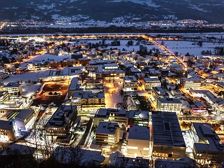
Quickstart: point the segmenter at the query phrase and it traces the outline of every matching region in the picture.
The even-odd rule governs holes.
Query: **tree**
[[[198,44],[199,47],[202,47],[203,46],[203,42],[201,41],[199,41]]]
[[[127,42],[127,46],[132,46],[133,45],[133,41],[131,40],[130,40]]]

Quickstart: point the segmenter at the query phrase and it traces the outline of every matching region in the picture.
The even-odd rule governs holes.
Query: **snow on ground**
[[[25,97],[29,97],[33,96],[36,92],[37,91],[40,89],[41,85],[39,84],[34,84],[36,85],[32,84],[24,84],[23,86],[22,84],[23,91],[22,92]]]
[[[12,144],[8,146],[7,145],[7,150],[3,150],[1,153],[1,155],[8,155],[12,153],[16,154],[17,153],[18,155],[18,152],[23,155],[28,154],[33,154],[35,149],[30,147],[26,145],[18,144],[14,143]]]
[[[96,163],[100,163],[104,161],[105,157],[104,159],[104,156],[101,155],[101,152],[96,151],[82,150],[81,153],[82,151],[82,156],[80,160],[80,164],[84,166],[88,166],[88,164],[94,162],[92,161],[96,161]]]
[[[116,48],[122,51],[124,49],[126,51],[139,51],[140,49],[140,45],[146,46],[148,50],[155,48],[157,48],[156,46],[152,45],[148,45],[142,44],[136,45],[136,41],[133,41],[133,45],[131,46],[127,46],[127,44],[128,40],[121,40],[120,42],[120,46],[108,46],[107,49],[113,48],[111,49],[116,49]]]
[[[126,46],[120,45],[122,46],[108,46],[107,49],[118,49],[122,51],[122,50],[129,51],[139,51],[139,46],[133,46],[135,45],[131,46]]]
[[[188,53],[191,55],[200,56],[202,56],[202,51],[208,51],[206,50],[212,51],[213,54],[215,50],[215,47],[223,47],[224,45],[224,44],[218,43],[212,43],[204,42],[202,46],[203,47],[198,46],[196,43],[189,41],[164,41],[164,45],[174,52],[178,52],[180,54],[184,55]],[[161,44],[161,41],[160,42]]]
[[[22,82],[29,81],[39,81],[40,78],[43,78],[48,76],[50,71],[48,70],[45,71],[31,72],[30,72],[22,74],[19,74],[13,75],[3,81],[4,84],[6,84],[10,82],[19,82],[24,81]]]
[[[62,55],[58,56],[60,55],[43,54],[44,55],[38,55],[34,57],[28,61],[21,64],[20,63],[20,68],[26,68],[28,64],[35,64],[49,62],[58,62],[62,61],[69,60],[71,59],[71,55]]]
[[[61,61],[71,59],[71,56],[69,55],[62,55],[62,56],[47,54],[43,54],[45,55],[40,55],[36,56],[29,61],[29,63],[40,63],[50,61],[60,62]]]
[[[140,45],[146,46],[148,50],[155,48],[157,48],[156,46],[152,45],[148,45],[140,43],[141,44],[135,44],[138,42],[135,40],[131,40],[133,41],[133,45],[132,46],[128,46],[127,44],[129,40],[119,40],[120,42],[120,46],[111,46],[111,42],[115,41],[113,40],[105,40],[105,44],[106,44],[109,46],[105,49],[118,49],[122,51],[124,49],[126,51],[139,51],[140,47]],[[93,40],[89,40],[85,39],[83,40],[78,40],[80,41],[75,44],[86,44],[90,43],[94,44],[98,43],[102,43],[102,40],[97,40],[99,39]]]
[[[100,154],[102,153],[97,151],[93,151],[82,149],[78,150],[78,149],[67,148],[57,147],[54,152],[54,156],[56,159],[57,160],[62,163],[69,163],[74,159],[78,159],[81,166],[86,166],[93,162],[94,161],[99,163],[103,162],[105,158]]]

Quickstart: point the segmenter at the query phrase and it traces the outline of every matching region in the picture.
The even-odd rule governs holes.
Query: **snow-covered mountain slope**
[[[2,0],[0,7],[0,20],[6,19],[7,20],[29,19],[44,20],[50,20],[61,17],[61,18],[65,17],[66,18],[74,16],[73,19],[77,19],[77,15],[79,19],[86,19],[103,20],[110,21],[115,18],[119,18],[122,17],[131,20],[141,20],[145,21],[152,20],[158,20],[170,18],[185,19],[200,19],[209,21],[211,23],[224,23],[224,0]]]
[[[142,5],[145,5],[153,7],[158,7],[158,5],[157,5],[152,1],[154,0],[112,0],[112,2],[130,2]]]

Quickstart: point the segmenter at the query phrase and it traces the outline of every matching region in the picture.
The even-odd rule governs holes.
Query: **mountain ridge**
[[[42,21],[51,21],[56,19],[55,16],[62,17],[83,16],[78,19],[88,19],[110,21],[116,18],[122,17],[130,20],[134,20],[145,21],[171,19],[184,19],[205,20],[211,23],[224,23],[224,9],[224,0],[178,0],[180,1],[172,0],[95,0],[97,1],[89,0],[19,0],[8,0],[1,2],[0,10],[0,19],[3,20],[15,21],[25,19],[30,19]]]

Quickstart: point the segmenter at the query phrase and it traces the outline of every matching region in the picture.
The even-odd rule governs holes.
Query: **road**
[[[175,55],[175,53],[164,45],[161,44],[154,39],[154,38],[147,35],[143,35],[142,38],[148,41],[157,47],[166,54],[170,56],[168,57],[174,57],[182,66],[185,72],[186,72],[188,68],[187,69],[187,64],[179,57]]]
[[[115,81],[113,82],[106,82],[105,80],[104,84],[105,90],[104,88],[105,92],[105,99],[106,107],[109,108],[116,108],[118,104],[123,102],[123,98],[121,94],[120,93],[123,86],[123,82],[120,80],[116,80],[116,83]]]
[[[0,22],[0,32],[7,24],[7,22]]]

